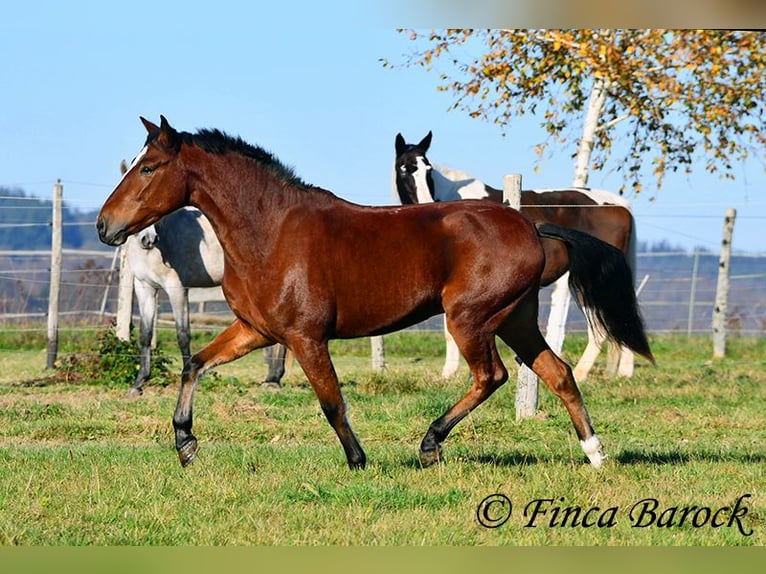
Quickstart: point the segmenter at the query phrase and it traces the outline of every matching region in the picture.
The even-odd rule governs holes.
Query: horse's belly
[[[440,302],[433,300],[414,302],[403,301],[399,298],[390,299],[367,299],[361,308],[356,305],[352,308],[339,305],[333,336],[340,338],[350,338],[389,333],[411,326],[427,319],[443,311]]]

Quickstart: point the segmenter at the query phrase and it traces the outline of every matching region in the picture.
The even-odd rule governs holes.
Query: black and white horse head
[[[427,135],[417,144],[407,144],[400,132],[396,135],[395,148],[394,178],[396,190],[402,205],[422,203],[429,203],[434,201],[434,186],[432,174],[432,166],[425,155],[431,143],[432,134],[430,130]]]
[[[394,165],[396,190],[402,204],[410,204],[472,199],[500,198],[502,192],[488,186],[478,179],[464,172],[440,165],[432,165],[426,155],[431,143],[432,132],[431,131],[417,144],[407,144],[401,134],[397,134],[395,141],[396,156]]]

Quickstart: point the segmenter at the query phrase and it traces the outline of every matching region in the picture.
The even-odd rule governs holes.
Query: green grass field
[[[399,333],[386,338],[389,366],[382,376],[370,372],[368,340],[334,342],[332,348],[353,425],[369,458],[365,471],[349,471],[341,449],[297,363],[288,374],[282,391],[265,391],[258,384],[267,370],[258,351],[204,378],[195,397],[195,432],[202,447],[194,464],[182,470],[174,451],[171,419],[179,384],[150,385],[141,399],[127,399],[124,387],[46,380],[44,344],[0,333],[0,545],[477,545],[748,546],[766,543],[766,340],[755,338],[732,338],[727,359],[710,361],[711,345],[707,338],[652,337],[658,367],[640,361],[632,380],[603,378],[603,356],[592,378],[579,386],[610,458],[600,471],[587,465],[566,412],[556,398],[541,387],[539,413],[534,419],[515,421],[515,362],[505,353],[512,380],[456,427],[444,445],[446,463],[420,470],[416,450],[429,424],[469,388],[466,368],[450,382],[439,379],[444,347],[441,334]],[[62,355],[92,351],[94,336],[86,331],[61,340]],[[584,337],[569,336],[564,356],[573,361],[584,346]],[[164,333],[159,344],[173,357],[177,356],[171,333]],[[195,338],[194,349],[209,339],[209,332]]]

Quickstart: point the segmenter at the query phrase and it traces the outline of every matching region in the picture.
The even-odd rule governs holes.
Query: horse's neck
[[[209,221],[203,214],[189,207],[172,213],[157,223],[161,241],[160,245],[166,265],[176,269],[186,287],[211,287],[221,283],[223,272],[223,255],[221,246]]]
[[[483,199],[488,197],[486,186],[482,181],[467,174],[444,166],[436,166],[432,172],[432,176],[434,184],[434,193],[436,201],[449,201],[461,199]]]
[[[265,167],[254,165],[251,159],[232,154],[209,155],[205,168],[193,173],[190,182],[189,204],[200,210],[208,219],[225,253],[227,264],[233,258],[254,262],[259,260],[259,255],[269,251],[271,243],[276,240],[285,219],[291,213],[296,213],[313,204],[328,201],[327,197],[333,197],[331,193],[311,189],[285,181]]]
[[[461,199],[461,197],[454,182],[449,179],[441,172],[436,167],[432,171],[432,178],[434,189],[434,200],[440,202],[457,200]]]

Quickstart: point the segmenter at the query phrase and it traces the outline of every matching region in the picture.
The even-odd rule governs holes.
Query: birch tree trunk
[[[606,99],[607,92],[605,83],[601,78],[595,78],[590,95],[583,128],[583,133],[580,141],[575,163],[575,171],[572,184],[575,187],[582,187],[587,185],[590,159],[599,123],[599,118]],[[551,298],[551,306],[546,329],[546,340],[553,351],[558,355],[562,351],[568,313],[571,300],[571,295],[568,285],[569,274],[568,272],[556,281]]]
[[[721,249],[720,253],[715,303],[712,320],[713,358],[725,358],[726,344],[726,318],[728,306],[728,300],[731,258],[733,232],[736,215],[736,209],[730,208],[726,211]]]

